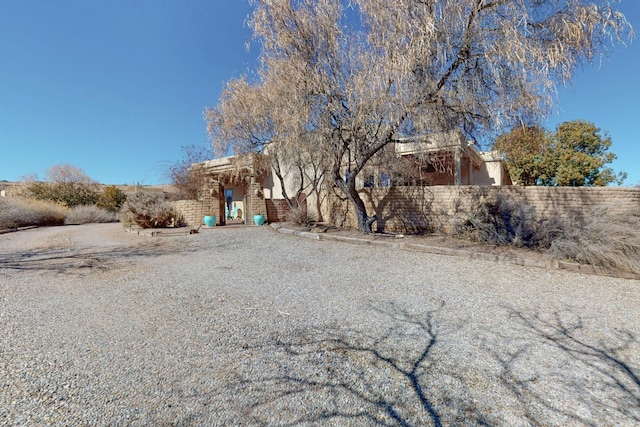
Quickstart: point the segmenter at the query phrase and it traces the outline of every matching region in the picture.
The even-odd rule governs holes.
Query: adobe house
[[[468,185],[487,186],[512,185],[505,163],[497,152],[480,152],[476,147],[473,141],[466,140],[461,132],[451,132],[430,135],[422,138],[404,139],[395,145],[395,151],[397,155],[408,159],[413,159],[416,164],[421,164],[423,169],[419,171],[423,182],[428,185]]]
[[[256,192],[261,186],[262,177],[259,169],[254,164],[254,155],[249,158],[230,156],[194,164],[193,168],[198,170],[203,177],[203,192],[202,200],[207,207],[203,208],[211,215],[215,215],[218,219],[217,224],[224,225],[228,220],[246,223],[252,219],[253,211],[260,211],[259,213],[266,214],[265,209],[260,209],[264,203],[256,199]],[[230,217],[233,212],[233,218]]]
[[[497,153],[486,153],[478,151],[473,143],[465,140],[461,132],[452,132],[432,135],[422,138],[404,139],[395,144],[396,155],[407,160],[408,164],[415,164],[418,171],[417,178],[414,170],[414,182],[401,182],[395,178],[391,172],[385,170],[384,165],[367,167],[358,178],[357,186],[361,188],[376,187],[388,187],[410,185],[424,186],[443,185],[474,185],[485,186],[512,185],[504,162]],[[269,222],[283,221],[288,207],[283,197],[280,183],[270,167],[267,154],[253,154],[248,156],[230,156],[207,161],[194,165],[202,170],[205,177],[204,184],[205,203],[208,210],[218,216],[220,226],[226,222],[230,213],[234,213],[232,221],[253,225],[253,215],[264,214]],[[312,212],[317,203],[309,203],[309,208]],[[315,200],[316,195],[312,194],[308,200]],[[349,169],[345,166],[345,175]]]
[[[204,176],[205,195],[210,194],[204,198],[212,198],[211,210],[222,220],[217,222],[222,225],[228,221],[253,225],[253,217],[258,214],[265,215],[266,219],[271,222],[283,221],[288,207],[283,197],[280,184],[271,170],[269,160],[266,155],[256,153],[246,156],[230,156],[207,161],[197,164]]]

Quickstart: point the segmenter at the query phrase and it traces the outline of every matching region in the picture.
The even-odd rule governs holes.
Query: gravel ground
[[[405,425],[640,425],[640,281],[599,277],[346,243],[313,240],[278,234],[269,227],[216,229],[189,236],[155,238],[126,234],[118,224],[34,229],[0,236],[0,425],[96,425]]]

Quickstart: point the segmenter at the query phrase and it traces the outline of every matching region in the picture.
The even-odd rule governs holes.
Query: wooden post
[[[455,150],[454,163],[455,172],[454,179],[454,183],[457,187],[461,185],[461,149],[457,146]]]

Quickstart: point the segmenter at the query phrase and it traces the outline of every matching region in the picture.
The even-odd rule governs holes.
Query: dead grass
[[[21,197],[2,197],[0,200],[0,229],[5,229],[37,225],[40,226],[63,225],[66,217],[70,211],[69,209],[53,202]]]
[[[286,214],[286,218],[287,222],[291,222],[299,226],[307,226],[317,221],[317,218],[309,213],[305,204],[300,206],[296,206],[292,209],[288,210]]]
[[[473,196],[472,203],[466,208],[458,206],[455,214],[454,231],[457,236],[475,241],[499,245],[509,245],[519,247],[538,247],[541,242],[541,228],[534,209],[529,205],[523,202],[511,200],[503,194],[499,193],[486,196],[479,193]]]
[[[584,264],[588,264],[609,269],[640,274],[640,212],[631,212],[624,214],[612,214],[610,208],[597,208],[592,210],[590,214],[581,225],[579,224],[572,227],[566,227],[562,235],[551,243],[550,252],[556,258],[569,260]]]
[[[140,193],[136,193],[129,196],[123,206],[120,215],[120,221],[125,225],[134,225],[143,228],[156,228],[179,227],[184,226],[184,218],[161,196],[152,194]]]
[[[104,223],[117,222],[117,218],[115,213],[107,211],[107,210],[94,205],[81,205],[73,208],[66,217],[64,223],[66,225],[76,225],[94,223]]]

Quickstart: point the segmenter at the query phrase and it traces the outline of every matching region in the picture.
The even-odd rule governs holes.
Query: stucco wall
[[[378,219],[373,228],[379,230],[402,232],[417,232],[427,230],[446,230],[450,229],[456,207],[465,207],[477,202],[478,197],[500,193],[512,200],[525,202],[533,207],[540,218],[559,215],[571,220],[579,220],[590,214],[593,208],[606,207],[609,212],[625,212],[633,209],[640,210],[640,188],[602,187],[529,187],[507,186],[432,186],[430,187],[397,187],[364,189],[359,192],[365,202],[369,214],[375,213]],[[351,205],[338,194],[334,192],[325,205],[324,218],[335,225],[353,228],[357,227]]]

